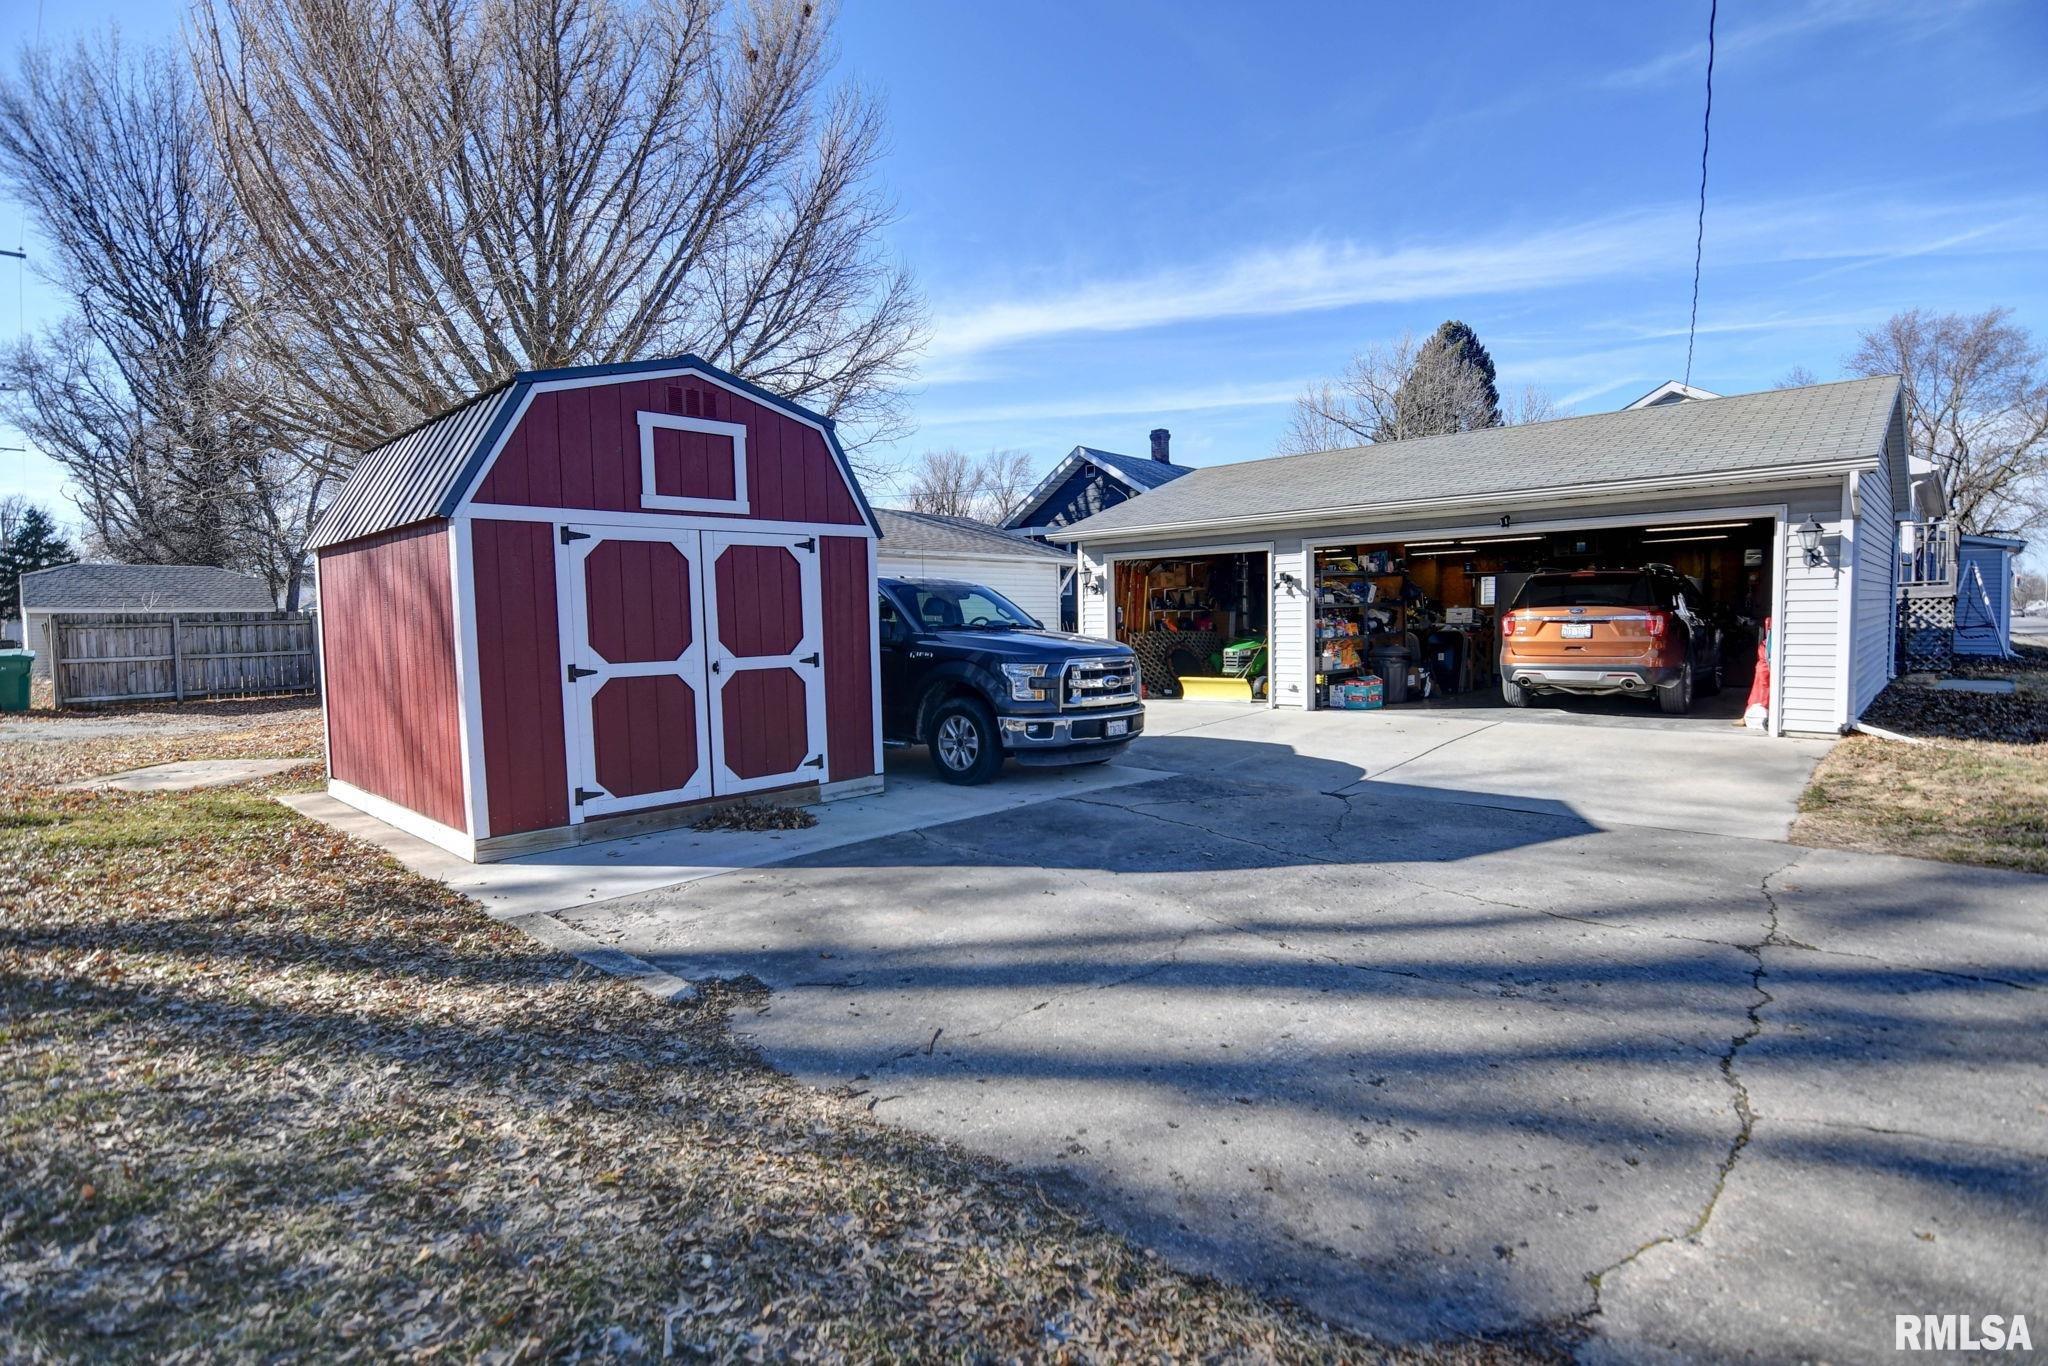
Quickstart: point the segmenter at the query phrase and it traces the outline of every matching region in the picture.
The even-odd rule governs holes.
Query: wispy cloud
[[[1252,250],[1220,260],[1180,265],[1130,277],[1081,283],[1065,290],[938,310],[929,356],[936,368],[957,371],[968,356],[1063,334],[1120,332],[1233,318],[1286,315],[1376,303],[1511,294],[1649,274],[1691,262],[1692,206],[1675,204],[1525,232],[1468,240],[1386,247],[1351,241],[1318,241]],[[1719,205],[1709,210],[1709,270],[1764,261],[1843,261],[1960,247],[2043,250],[2044,196],[1986,204],[1931,198],[1880,202],[1864,196],[1833,195],[1786,202]]]
[[[1974,7],[1973,0],[1956,0],[1937,6],[1919,6],[1886,0],[1814,0],[1803,6],[1785,8],[1757,22],[1720,29],[1715,42],[1717,64],[1749,54],[1764,52],[1804,36],[1829,29],[1866,23],[1898,27],[1922,34],[1953,24],[1960,12]],[[1676,48],[1636,65],[1607,74],[1598,84],[1607,88],[1624,89],[1657,86],[1675,79],[1703,80],[1708,47],[1703,35],[1699,41]]]

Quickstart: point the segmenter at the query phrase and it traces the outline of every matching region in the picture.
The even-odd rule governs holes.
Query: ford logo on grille
[[[1101,680],[1101,685],[1105,688],[1115,688],[1121,686],[1125,680],[1119,675],[1110,674],[1104,676]]]

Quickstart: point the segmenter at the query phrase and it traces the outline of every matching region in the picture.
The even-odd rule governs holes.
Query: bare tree
[[[1502,425],[1513,426],[1550,421],[1567,415],[1546,390],[1532,384],[1525,384],[1518,396],[1502,398]]]
[[[1029,452],[1012,449],[994,449],[978,459],[954,449],[926,451],[911,468],[904,494],[910,510],[938,515],[966,517],[1001,526],[1020,507],[1034,485]]]
[[[925,451],[910,472],[904,495],[910,510],[934,515],[974,517],[979,494],[979,477],[973,458],[955,449]]]
[[[1280,453],[1295,453],[1371,444],[1499,425],[1502,419],[1491,373],[1468,360],[1457,345],[1446,345],[1440,333],[1420,342],[1408,331],[1390,343],[1375,343],[1351,358],[1339,378],[1312,386],[1297,399],[1295,409],[1279,443]],[[1540,411],[1555,416],[1546,398]]]
[[[1811,386],[1821,382],[1815,373],[1804,365],[1794,365],[1775,381],[1772,387],[1779,390]]]
[[[1941,473],[1953,514],[1966,531],[2024,531],[2048,521],[2048,373],[2044,373],[2042,352],[2025,329],[2010,322],[2011,310],[2001,308],[1974,315],[1936,314],[1917,309],[1895,315],[1883,325],[1862,335],[1861,345],[1845,364],[1853,374],[1903,376],[1908,395],[1911,439],[1915,452],[1932,460]]]
[[[238,319],[223,287],[237,228],[211,153],[207,121],[175,52],[145,51],[130,55],[111,39],[57,56],[27,53],[15,77],[0,83],[0,180],[33,211],[56,259],[48,275],[73,301],[71,316],[0,358],[0,411],[71,476],[95,546],[119,559],[257,569],[285,594],[303,562],[303,514],[279,520],[277,510],[316,502],[321,486],[252,413],[247,368],[237,357]]]
[[[1037,482],[1030,453],[1019,449],[996,449],[983,456],[979,466],[980,515],[982,519],[999,526],[1021,509]]]
[[[248,273],[241,283],[260,359],[281,380],[272,405],[280,420],[343,451],[361,448],[520,370],[690,352],[853,425],[853,443],[896,429],[895,388],[922,330],[921,306],[906,274],[883,259],[880,236],[891,209],[870,185],[884,130],[877,106],[852,89],[827,89],[829,16],[807,0],[665,0],[640,4],[590,0],[208,0],[196,13],[195,58],[228,177],[253,234]]]
[[[2020,570],[2015,574],[2014,589],[2014,609],[2023,611],[2031,604],[2048,598],[2048,575],[2032,570]]]

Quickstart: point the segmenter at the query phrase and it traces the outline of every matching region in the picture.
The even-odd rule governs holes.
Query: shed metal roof
[[[362,453],[340,490],[323,514],[307,548],[316,550],[425,520],[452,516],[468,485],[531,388],[537,384],[689,368],[743,393],[746,397],[818,426],[871,527],[874,516],[841,448],[831,420],[688,354],[637,362],[520,372],[505,382]]]
[[[34,612],[95,611],[136,612],[195,611],[273,611],[278,606],[268,586],[258,577],[210,566],[79,563],[23,573],[20,582],[22,610]]]
[[[878,548],[880,554],[917,554],[994,557],[1071,563],[1072,554],[971,518],[877,508],[882,538]]]
[[[1163,487],[1045,535],[1064,541],[1250,523],[1327,520],[1392,512],[1399,509],[1623,487],[1852,468],[1881,461],[1900,396],[1900,380],[1887,376],[1560,419],[1547,422],[1197,468]]]

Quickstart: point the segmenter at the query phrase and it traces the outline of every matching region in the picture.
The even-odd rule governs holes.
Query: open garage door
[[[1115,638],[1131,646],[1139,661],[1144,695],[1149,699],[1182,698],[1266,703],[1270,694],[1271,552],[1264,547],[1126,557],[1112,560],[1114,585],[1111,594]]]
[[[1776,518],[1706,514],[1669,516],[1635,525],[1443,535],[1317,544],[1314,554],[1314,705],[1321,707],[1379,706],[1506,707],[1501,675],[1503,618],[1540,583],[1547,630],[1555,634],[1556,682],[1518,700],[1594,717],[1643,715],[1672,649],[1660,632],[1668,626],[1684,641],[1697,678],[1685,712],[1707,722],[1739,719],[1756,668],[1765,621],[1774,615]],[[1583,616],[1603,615],[1595,601],[1603,591],[1641,610],[1603,613],[1622,620],[1606,627],[1571,621],[1574,582],[1588,595]]]

